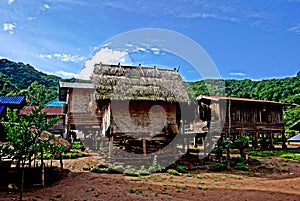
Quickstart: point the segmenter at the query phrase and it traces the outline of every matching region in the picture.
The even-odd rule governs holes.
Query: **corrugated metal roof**
[[[5,105],[0,105],[0,115],[2,113],[5,108]]]
[[[48,116],[65,115],[64,111],[64,107],[58,106],[47,106],[42,109],[42,112],[46,112],[47,113],[47,117]],[[31,110],[38,107],[34,106],[24,106],[22,110],[19,114],[20,115],[26,115],[31,113],[33,111]]]
[[[65,105],[67,103],[65,101],[61,101],[57,98],[45,104],[45,106],[60,106],[61,107]]]
[[[293,105],[291,104],[285,103],[272,101],[264,100],[258,100],[245,98],[231,97],[216,96],[212,96],[200,95],[201,96],[197,97],[197,100],[204,99],[219,101],[220,100],[224,100],[229,101],[227,100],[236,101],[247,102],[264,103],[270,104],[285,105]]]
[[[86,89],[94,89],[94,85],[91,83],[85,83],[73,82],[75,83],[69,82],[59,82],[60,89],[61,88],[71,88]]]
[[[10,104],[20,104],[25,100],[25,96],[0,96],[0,104],[5,104],[3,105]]]
[[[292,137],[287,140],[289,142],[300,142],[300,133]]]

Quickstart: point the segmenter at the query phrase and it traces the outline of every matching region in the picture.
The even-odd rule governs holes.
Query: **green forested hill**
[[[2,77],[16,85],[18,89],[24,89],[28,87],[32,82],[37,81],[38,83],[43,85],[47,87],[56,87],[58,82],[61,78],[57,76],[52,75],[48,75],[35,69],[33,66],[19,62],[18,63],[5,59],[1,59],[0,62],[0,75],[2,75]]]
[[[200,95],[224,95],[232,97],[239,97],[256,99],[261,100],[268,100],[272,101],[293,103],[300,104],[300,70],[297,75],[293,77],[289,77],[282,79],[270,79],[255,81],[249,79],[239,80],[227,79],[229,80],[204,80],[195,82],[191,82],[187,83],[189,91],[194,98]]]
[[[45,103],[57,97],[58,87],[58,82],[62,78],[55,76],[46,74],[35,69],[33,66],[19,62],[18,63],[5,59],[0,59],[0,95],[25,95],[27,98],[27,105],[37,105],[40,103]]]

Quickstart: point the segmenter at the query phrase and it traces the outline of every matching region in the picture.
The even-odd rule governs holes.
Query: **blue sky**
[[[170,30],[184,35],[197,43],[203,48],[213,61],[221,77],[239,79],[249,78],[254,80],[277,77],[294,76],[300,69],[300,0],[278,0],[274,1],[266,0],[239,1],[163,0],[142,1],[136,0],[109,1],[103,0],[39,0],[0,0],[0,58],[7,58],[14,61],[28,63],[45,72],[56,74],[60,76],[76,76],[85,65],[86,61],[102,46],[102,53],[107,57],[114,56],[115,58],[105,58],[104,61],[114,63],[119,59],[120,63],[166,66],[172,68],[181,66],[180,72],[186,80],[195,80],[199,78],[189,69],[193,68],[188,62],[156,47],[145,48],[140,45],[136,47],[134,52],[126,52],[126,48],[117,50],[103,43],[119,34],[137,29],[156,28]]]

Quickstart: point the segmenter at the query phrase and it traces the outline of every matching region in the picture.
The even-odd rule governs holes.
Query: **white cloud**
[[[228,74],[231,76],[233,76],[244,77],[246,74],[239,72],[232,72]]]
[[[116,64],[120,63],[123,65],[132,65],[132,62],[127,52],[123,51],[119,51],[110,49],[107,47],[103,48],[101,48],[91,59],[87,60],[84,67],[81,71],[78,77],[78,78],[83,79],[90,79],[90,75],[91,76],[94,69],[94,65],[97,64],[99,64],[101,62],[104,64]]]
[[[29,21],[32,21],[36,19],[36,17],[32,16],[31,17],[27,17],[28,22]]]
[[[151,48],[151,52],[152,50],[153,54],[158,55],[160,54],[160,49],[156,48]]]
[[[50,6],[47,4],[45,4],[42,6],[46,9],[50,9]]]
[[[64,78],[77,78],[78,76],[79,75],[74,73],[62,71],[59,71],[55,73],[57,75]]]
[[[78,76],[78,74],[70,72],[62,71],[52,72],[48,72],[42,71],[45,73],[49,75],[53,75],[58,76],[64,78],[77,78]]]
[[[195,12],[193,13],[186,13],[176,16],[179,18],[195,18],[210,19],[208,18],[213,19],[227,21],[236,22],[239,20],[233,17],[229,17],[217,15],[212,13],[207,13]]]
[[[11,5],[14,1],[15,0],[8,0],[8,4]]]
[[[295,33],[300,35],[300,24],[297,25],[289,28],[285,29],[289,32]]]
[[[16,25],[11,23],[3,23],[3,31],[6,31],[10,33],[11,34],[15,33],[14,32],[15,27],[16,29]]]
[[[40,10],[45,11],[51,8],[50,7],[48,4],[43,4],[40,8]]]
[[[52,54],[42,54],[38,55],[39,58],[54,59],[64,62],[69,62],[78,63],[85,60],[85,57],[80,56],[76,55],[72,55],[63,53],[56,53]]]

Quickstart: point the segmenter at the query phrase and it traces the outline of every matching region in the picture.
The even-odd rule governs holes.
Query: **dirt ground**
[[[283,160],[275,157],[260,159],[263,163],[264,168],[256,172],[238,172],[214,173],[207,170],[200,170],[194,171],[189,174],[184,174],[176,176],[165,173],[158,173],[147,176],[134,177],[126,176],[122,174],[99,174],[82,170],[91,167],[96,167],[99,161],[91,156],[83,158],[64,160],[64,167],[70,170],[61,180],[44,188],[27,189],[24,195],[24,200],[55,200],[59,201],[104,200],[185,200],[228,200],[233,201],[250,200],[254,200],[258,201],[263,200],[288,200],[295,201],[300,200],[300,163]],[[18,193],[11,190],[0,191],[0,200],[18,200]]]

